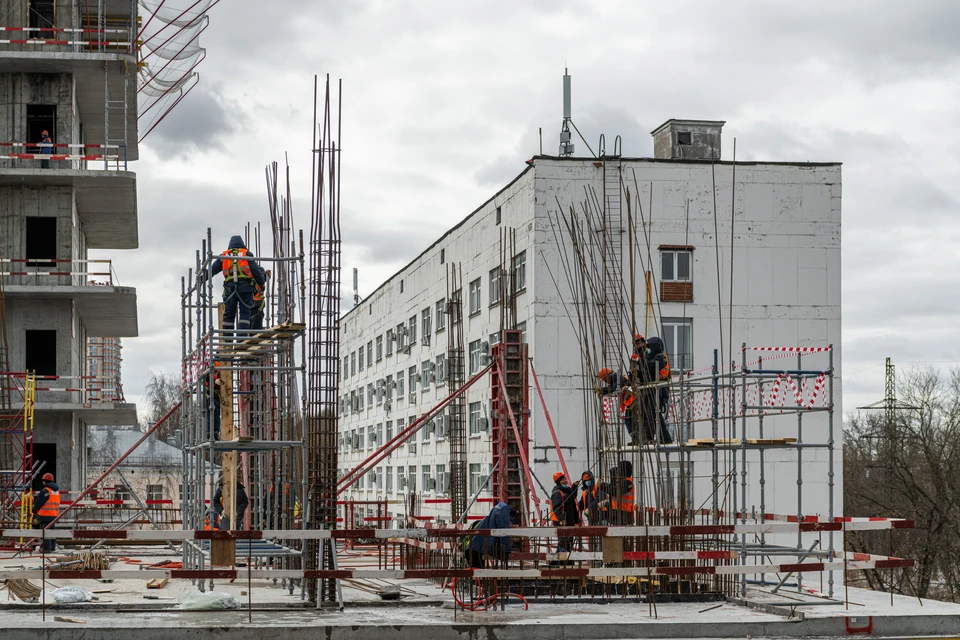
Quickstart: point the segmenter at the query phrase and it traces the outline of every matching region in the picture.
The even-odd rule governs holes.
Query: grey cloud
[[[218,87],[205,83],[201,77],[200,82],[154,130],[145,140],[144,146],[153,150],[162,160],[182,160],[196,152],[208,152],[212,150],[226,150],[229,136],[249,126],[249,122],[241,106],[225,96]],[[151,113],[151,118],[160,107]],[[148,133],[142,130],[141,135]]]

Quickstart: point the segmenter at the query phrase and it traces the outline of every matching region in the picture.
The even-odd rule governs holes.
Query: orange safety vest
[[[211,527],[209,515],[206,515],[204,521],[204,530],[211,530]]]
[[[236,259],[238,270],[237,274],[232,271],[234,260],[227,258],[222,258],[221,263],[225,281],[234,281],[242,278],[254,280],[253,274],[248,261],[241,258]],[[246,248],[237,248],[235,249],[229,249],[220,254],[223,256],[244,256],[249,254]]]
[[[664,359],[665,363],[664,367],[659,370],[659,378],[661,381],[670,379],[670,375],[671,373],[669,359],[667,353],[663,352]]]
[[[636,396],[631,388],[623,388],[620,393],[620,411],[624,412],[630,408],[636,401]]]
[[[255,290],[253,298],[255,301],[263,303],[264,299],[264,293],[263,289],[259,284],[255,284]],[[258,306],[264,306],[262,304]]]
[[[47,490],[49,495],[48,500],[37,510],[37,515],[43,517],[56,517],[59,515],[60,495],[60,491],[54,491],[48,488]]]
[[[619,499],[614,496],[610,496],[610,505],[613,510],[620,510],[628,512],[633,512],[635,504],[634,493],[634,486],[632,480],[627,479],[629,486],[629,490],[622,495]]]

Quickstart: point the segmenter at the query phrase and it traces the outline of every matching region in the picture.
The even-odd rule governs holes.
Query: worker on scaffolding
[[[38,146],[40,151],[40,154],[49,156],[49,155],[53,154],[53,142],[47,130],[43,130],[41,133],[41,140]],[[40,164],[41,168],[50,168],[50,159],[42,159]]]
[[[249,253],[241,236],[235,234],[230,240],[228,247],[211,266],[211,276],[223,272],[224,278],[223,301],[224,305],[223,325],[224,337],[232,337],[235,328],[243,334],[250,330],[254,304],[255,286],[265,287],[265,272]]]
[[[235,494],[234,525],[232,528],[229,518],[223,516],[224,507],[223,500],[223,477],[221,474],[213,500],[213,506],[217,529],[224,530],[232,529],[237,530],[243,528],[245,512],[249,504],[249,500],[242,482],[237,476]]]
[[[251,319],[251,329],[256,331],[264,329],[265,301],[265,287],[256,283],[253,299],[254,303],[254,307]],[[264,270],[264,275],[266,281],[271,275],[271,270]]]
[[[636,394],[628,379],[621,374],[605,366],[598,372],[598,376],[602,383],[603,387],[594,387],[599,396],[603,396],[615,394],[619,394],[619,410],[623,418],[625,428],[630,436],[630,446],[637,446],[639,442],[639,435],[634,429],[633,414],[636,401]]]
[[[580,482],[575,482],[573,486],[570,486],[566,477],[563,473],[558,471],[553,474],[554,485],[551,496],[551,504],[550,519],[554,527],[569,527],[578,526],[581,522],[576,496],[577,488]],[[557,552],[573,552],[574,537],[559,537]]]
[[[610,469],[610,480],[600,488],[609,498],[609,513],[611,525],[634,525],[635,498],[634,485],[632,478],[633,470],[632,462],[628,460],[620,460],[616,466]]]
[[[44,473],[41,479],[45,485],[35,496],[33,504],[37,525],[44,529],[53,529],[52,524],[59,515],[60,497],[60,490],[52,473]],[[56,550],[56,539],[44,537],[42,548],[47,554]]]
[[[656,404],[656,421],[659,425],[660,439],[660,444],[671,444],[673,439],[667,426],[667,417],[670,396],[668,384],[670,379],[670,367],[668,358],[661,338],[655,336],[646,341],[647,352],[646,357],[648,365],[647,369],[650,380],[657,383],[658,387],[652,399]],[[652,426],[648,434],[651,438],[656,428]]]
[[[602,490],[594,475],[589,469],[582,473],[580,483],[581,492],[578,501],[578,510],[587,516],[588,522],[591,526],[605,526],[609,524],[608,514],[610,503],[606,492]]]
[[[211,373],[207,373],[203,375],[204,394],[204,415],[208,417],[211,423],[211,428],[208,432],[215,441],[220,439],[221,415],[221,385],[220,362],[214,362],[214,367]],[[210,379],[212,376],[212,394]]]
[[[486,563],[485,556],[489,557],[493,560],[507,564],[512,550],[512,539],[508,536],[499,536],[474,535],[470,539],[464,554],[471,568],[485,568]],[[519,523],[519,513],[513,510],[504,502],[500,502],[480,521],[476,528],[481,530],[508,529]]]

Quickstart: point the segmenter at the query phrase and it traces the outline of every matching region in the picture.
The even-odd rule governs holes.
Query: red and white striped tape
[[[56,161],[69,160],[94,161],[99,160],[120,160],[120,155],[103,155],[81,154],[55,154],[33,153],[10,153],[8,154],[0,154],[0,159],[42,160],[54,160]],[[1,40],[0,44],[4,44]]]
[[[789,352],[792,353],[811,353],[828,352],[832,350],[831,345],[826,347],[747,347],[748,350],[755,351]]]

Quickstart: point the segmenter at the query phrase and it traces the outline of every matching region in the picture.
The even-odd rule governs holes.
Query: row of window
[[[338,441],[338,446],[341,453],[348,454],[355,451],[372,450],[380,447],[404,430],[406,426],[414,423],[418,416],[411,416],[407,419],[400,418],[341,432]],[[428,442],[435,437],[438,441],[446,438],[449,433],[450,416],[445,411],[430,420],[421,428],[419,433],[421,442]],[[468,431],[471,436],[489,432],[489,423],[481,401],[468,403]],[[415,437],[407,440],[408,445],[417,443]]]
[[[446,354],[440,354],[431,359],[423,360],[420,365],[414,365],[399,371],[394,375],[385,376],[349,392],[344,392],[339,401],[340,415],[346,415],[382,405],[387,410],[392,409],[394,399],[401,400],[407,392],[411,403],[417,401],[416,394],[419,387],[422,392],[428,392],[432,385],[441,386],[445,385],[448,372]],[[490,334],[488,341],[478,339],[468,343],[468,375],[473,376],[489,363],[490,347],[499,340],[499,333]],[[526,343],[526,321],[517,324],[523,342]]]
[[[420,332],[419,338],[421,346],[430,346],[432,334],[445,331],[446,317],[450,312],[445,298],[437,301],[433,307],[423,308],[419,315],[412,315],[407,322],[403,322],[350,353],[343,356],[341,374],[341,378],[345,380],[372,366],[375,360],[379,362],[385,357],[392,357],[395,348],[397,353],[409,353],[410,348],[418,342],[418,328]],[[501,277],[501,270],[499,266],[488,273],[490,305],[499,304],[505,291],[513,285]],[[515,291],[522,291],[526,286],[526,257],[525,251],[516,255],[512,261],[513,272],[516,280]],[[481,304],[481,278],[469,282],[468,289],[468,314],[472,316],[480,312]],[[461,299],[461,291],[457,290],[450,297],[457,302]],[[436,327],[432,326],[434,319]]]
[[[450,495],[450,476],[446,464],[425,465],[384,466],[368,472],[353,486],[353,490],[381,491],[387,493],[433,492],[437,495]],[[468,492],[471,496],[477,493],[491,472],[492,465],[480,463],[469,463],[468,468]],[[490,493],[490,484],[487,483],[483,493]],[[347,471],[341,470],[341,478]]]

